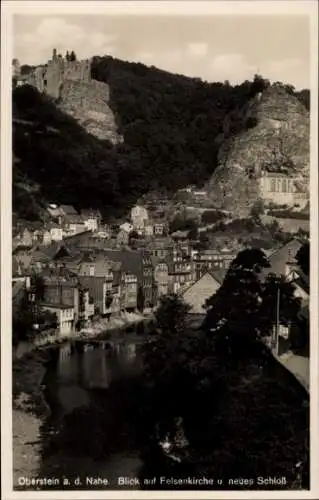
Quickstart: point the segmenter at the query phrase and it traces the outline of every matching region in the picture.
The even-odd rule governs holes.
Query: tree
[[[307,241],[301,246],[296,255],[296,259],[298,264],[303,272],[308,276],[309,276],[310,264],[310,248],[309,241]]]
[[[197,229],[197,227],[196,222],[192,219],[188,219],[184,216],[180,214],[179,214],[175,216],[175,217],[170,223],[169,228],[169,232],[172,233],[179,230],[187,230],[191,231],[192,230]]]
[[[34,273],[31,277],[31,287],[35,296],[35,301],[37,302],[41,301],[40,302],[44,300],[45,288],[45,283],[43,277],[38,275],[39,274]]]
[[[12,341],[13,345],[17,345],[21,341],[28,340],[31,331],[34,323],[34,314],[28,299],[26,292],[20,302],[18,306],[14,311],[12,317]]]
[[[105,297],[105,306],[107,309],[110,308],[111,305],[113,301],[113,297],[110,291],[108,291]]]
[[[189,305],[184,302],[177,294],[173,294],[160,298],[160,304],[158,308],[155,313],[155,317],[157,324],[163,335],[168,336],[175,335],[179,333],[185,329],[185,323],[187,315],[191,309]]]
[[[188,234],[188,238],[193,241],[197,240],[198,236],[198,231],[197,227],[195,227],[191,229]]]
[[[192,359],[191,350],[191,344],[188,337],[186,318],[190,308],[180,297],[174,294],[160,298],[160,304],[154,315],[158,333],[157,337],[152,342],[144,344],[142,352],[143,362],[147,382],[153,389],[154,404],[158,409],[158,415],[155,415],[155,420],[159,420],[167,418],[171,419],[178,406],[180,401],[189,396],[184,393],[190,376],[189,365],[188,361]],[[166,395],[163,402],[163,394]],[[162,417],[158,416],[161,412]]]
[[[201,222],[204,224],[210,224],[215,223],[219,221],[224,218],[224,214],[222,212],[214,210],[208,210],[204,211],[201,217]]]
[[[217,345],[223,351],[243,354],[245,350],[249,353],[249,349],[256,341],[258,336],[259,316],[259,309],[262,291],[262,287],[260,279],[260,274],[263,269],[270,267],[269,263],[263,251],[259,249],[247,249],[240,252],[232,263],[222,284],[217,293],[206,301],[207,312],[204,324],[205,329],[216,337]]]
[[[130,240],[133,239],[139,239],[139,235],[137,231],[136,230],[132,230],[129,234],[129,238]]]
[[[37,321],[39,325],[43,328],[57,328],[58,324],[58,317],[56,313],[48,310],[42,310],[40,309],[38,313]]]
[[[260,219],[260,215],[263,215],[265,210],[264,204],[263,200],[257,200],[254,204],[251,210],[251,214],[252,218],[256,221],[259,221]]]
[[[70,56],[69,61],[76,61],[77,59],[75,52],[72,50]]]

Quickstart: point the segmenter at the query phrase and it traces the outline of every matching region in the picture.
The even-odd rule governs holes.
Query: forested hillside
[[[256,76],[254,81],[233,87],[228,82],[209,84],[200,80],[172,74],[140,64],[124,62],[110,57],[94,57],[92,63],[92,78],[108,84],[110,91],[109,105],[113,112],[120,133],[124,138],[124,143],[115,145],[92,136],[70,116],[59,110],[54,102],[27,85],[13,90],[13,152],[20,161],[14,165],[14,190],[13,195],[14,211],[32,217],[37,217],[38,204],[26,212],[31,190],[22,187],[34,183],[38,184],[37,202],[42,198],[50,202],[71,203],[80,208],[91,206],[101,208],[105,215],[122,213],[144,193],[160,187],[172,191],[187,184],[203,185],[216,169],[219,146],[224,139],[243,130],[248,125],[243,119],[243,110],[250,99],[268,84],[260,77]],[[303,91],[297,97],[309,107],[309,91]]]

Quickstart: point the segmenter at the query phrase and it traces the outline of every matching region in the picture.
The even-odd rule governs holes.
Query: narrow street
[[[310,380],[310,374],[309,357],[292,353],[284,359],[279,359],[282,364],[294,375],[305,388],[309,392]]]

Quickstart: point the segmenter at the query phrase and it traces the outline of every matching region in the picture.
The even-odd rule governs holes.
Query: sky
[[[15,15],[13,22],[13,57],[17,58],[21,64],[45,64],[51,57],[53,47],[63,54],[68,50],[74,50],[79,59],[89,58],[95,55],[108,55],[125,60],[139,62],[168,71],[202,79],[210,82],[228,80],[233,84],[252,78],[255,72],[272,81],[280,81],[294,85],[297,89],[310,88],[310,49],[309,18],[304,15],[199,15],[195,16],[147,15],[113,16],[101,15],[66,15],[62,14],[42,15]]]

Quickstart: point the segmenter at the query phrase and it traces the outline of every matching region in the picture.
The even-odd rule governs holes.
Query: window
[[[89,268],[89,274],[90,276],[94,276],[95,272],[95,267],[94,265],[90,265]]]
[[[284,179],[282,181],[281,191],[285,193],[287,192],[287,181],[288,180]]]
[[[276,179],[270,179],[270,191],[272,192],[276,192]]]

